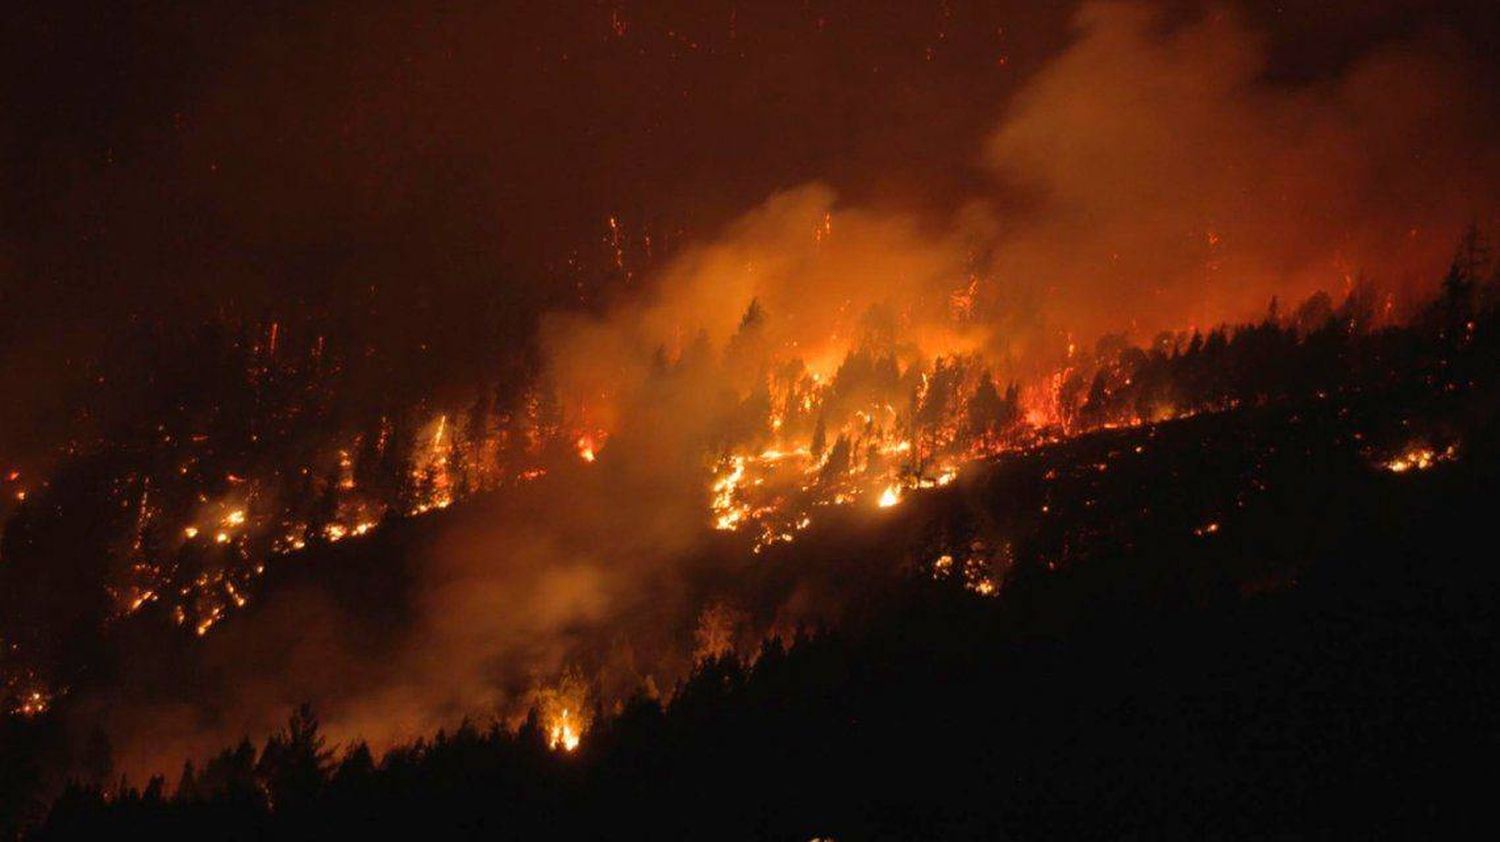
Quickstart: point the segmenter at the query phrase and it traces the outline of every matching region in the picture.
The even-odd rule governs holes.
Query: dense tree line
[[[1438,300],[1409,327],[1366,331],[1374,299],[1358,294],[1339,306],[1316,298],[1288,320],[1273,309],[1263,324],[1135,349],[1101,347],[1102,366],[1075,406],[1094,423],[1150,411],[1155,402],[1241,408],[1159,427],[1107,432],[1024,457],[931,500],[910,534],[872,536],[864,546],[808,550],[833,578],[863,575],[866,556],[906,553],[906,574],[877,589],[838,630],[708,659],[665,701],[646,694],[596,716],[576,753],[553,750],[538,713],[517,731],[474,723],[376,755],[365,745],[329,746],[312,711],[300,708],[262,747],[244,742],[166,779],[133,784],[113,778],[106,758],[47,804],[34,788],[46,743],[19,721],[4,722],[3,815],[29,818],[34,839],[77,838],[102,832],[226,838],[404,832],[436,836],[1016,837],[1425,835],[1484,822],[1483,770],[1500,741],[1500,635],[1495,623],[1500,574],[1482,552],[1500,466],[1500,320],[1477,240],[1465,244]],[[1390,476],[1377,466],[1388,448],[1447,436],[1461,443],[1460,459],[1418,476]],[[939,575],[934,558],[977,554],[1003,585],[994,599],[977,596],[964,576]],[[1047,501],[1043,512],[1015,510],[1014,501]]]
[[[1209,550],[1164,563],[1154,547],[1058,575],[1019,574],[1000,600],[982,600],[944,580],[913,579],[869,609],[873,622],[760,649],[751,663],[729,657],[705,661],[667,704],[643,696],[598,721],[575,754],[552,750],[535,717],[517,731],[467,725],[374,757],[365,746],[328,747],[305,709],[259,751],[246,742],[182,773],[175,785],[160,779],[105,796],[96,787],[73,786],[54,803],[34,839],[85,838],[102,832],[221,838],[297,837],[393,832],[443,837],[607,836],[781,838],[901,836],[1002,837],[1422,835],[1474,827],[1486,816],[1483,773],[1497,744],[1495,598],[1500,595],[1498,572],[1470,548],[1475,524],[1491,507],[1479,493],[1497,479],[1491,463],[1424,478],[1419,486],[1343,475],[1286,492],[1269,510],[1297,501],[1288,529],[1334,518],[1332,550],[1301,567],[1299,587],[1251,596],[1200,585],[1182,600],[1169,578],[1257,547]],[[1336,488],[1350,499],[1335,513],[1310,504]]]
[[[536,715],[516,731],[473,723],[375,756],[365,745],[331,747],[306,709],[261,748],[242,742],[168,782],[76,784],[56,800],[32,835],[38,839],[80,838],[101,832],[224,838],[301,837],[391,832],[446,837],[716,836],[740,838],[1244,836],[1410,836],[1476,829],[1487,820],[1484,773],[1500,740],[1500,630],[1496,627],[1500,574],[1480,550],[1500,466],[1500,418],[1489,386],[1462,396],[1401,404],[1399,387],[1204,416],[1151,430],[1122,430],[1029,455],[941,501],[903,540],[869,539],[918,560],[984,539],[986,513],[1016,542],[998,599],[978,597],[961,580],[918,565],[879,590],[840,628],[704,661],[667,702],[644,695],[597,716],[576,753],[554,750]],[[1441,429],[1462,418],[1462,458],[1419,476],[1389,474],[1360,447],[1332,447],[1358,427],[1373,441]],[[1047,498],[1074,509],[1062,526],[1005,521],[1006,501]],[[1151,448],[1137,463],[1118,457],[1102,472],[1094,464],[1139,442]],[[1194,531],[1207,515],[1223,519],[1221,533]],[[1481,324],[1464,341],[1484,342]]]

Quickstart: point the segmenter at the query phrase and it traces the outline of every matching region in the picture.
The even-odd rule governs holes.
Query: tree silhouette
[[[319,724],[309,705],[303,704],[292,713],[285,729],[269,737],[254,770],[273,806],[295,811],[311,803],[321,791],[332,768],[332,751],[325,748],[325,739],[319,732]]]

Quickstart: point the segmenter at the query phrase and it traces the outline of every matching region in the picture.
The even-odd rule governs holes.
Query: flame
[[[719,530],[735,530],[748,515],[744,507],[737,504],[735,499],[738,486],[745,475],[747,460],[743,457],[732,457],[727,461],[728,471],[715,481],[712,487],[713,497],[710,506],[715,516],[714,527]]]
[[[590,718],[587,713],[589,692],[586,685],[576,673],[568,671],[555,686],[537,691],[536,701],[543,728],[543,734],[550,749],[570,753],[579,747],[590,723]]]
[[[1096,430],[1120,428],[1230,407],[1234,402],[1196,406],[1158,394],[1091,416],[1084,402],[1090,382],[1115,390],[1130,386],[1134,370],[1068,341],[1055,343],[1051,369],[1040,365],[1021,380],[1008,383],[992,374],[992,362],[976,352],[954,353],[961,340],[934,357],[905,337],[878,352],[862,347],[849,330],[835,328],[825,344],[774,349],[754,373],[719,371],[727,392],[737,389],[747,417],[735,417],[731,434],[716,429],[711,451],[700,452],[707,507],[698,526],[733,534],[750,553],[775,552],[811,528],[820,507],[846,505],[873,497],[875,508],[895,508],[907,497],[951,485],[969,464]],[[303,550],[312,538],[334,543],[370,533],[387,517],[421,516],[479,492],[547,477],[552,454],[594,463],[612,432],[606,423],[619,417],[618,407],[591,406],[585,414],[563,417],[549,405],[582,406],[576,395],[546,400],[534,390],[514,415],[479,418],[427,410],[415,430],[384,419],[379,429],[341,437],[305,464],[264,473],[213,463],[217,443],[196,435],[180,437],[188,451],[163,460],[179,495],[189,486],[195,502],[164,509],[160,476],[131,477],[120,505],[137,513],[124,580],[107,584],[118,618],[155,603],[182,628],[202,637],[254,596],[254,581],[272,555]],[[1004,585],[1004,567],[959,548],[933,562],[934,574],[961,576],[962,586],[980,596],[995,596]],[[1394,474],[1418,471],[1457,457],[1454,445],[1440,451],[1416,442],[1373,464]],[[586,729],[576,699],[545,717],[552,747],[572,752]],[[384,484],[366,480],[388,452],[400,455]],[[952,303],[963,313],[975,306],[973,282]],[[153,521],[168,535],[183,541],[143,541]],[[1222,526],[1215,520],[1192,530],[1200,537],[1216,534]],[[294,499],[287,488],[310,488],[314,498]],[[164,557],[149,557],[161,543],[170,545]]]
[[[568,708],[563,708],[558,715],[550,724],[548,728],[548,744],[550,749],[572,752],[579,747],[581,740],[581,734],[571,712]]]
[[[45,691],[33,690],[21,699],[14,712],[23,717],[34,717],[46,713],[50,706],[51,698]]]
[[[1381,467],[1390,472],[1399,474],[1414,470],[1419,471],[1426,470],[1441,462],[1451,461],[1457,457],[1457,445],[1451,445],[1442,451],[1436,451],[1426,445],[1412,445],[1396,456],[1382,463]]]
[[[414,455],[410,475],[413,486],[417,489],[417,502],[410,508],[409,515],[420,515],[438,509],[447,508],[454,500],[454,479],[451,472],[451,460],[454,444],[448,432],[448,416],[442,413],[432,425],[433,432],[423,448]]]

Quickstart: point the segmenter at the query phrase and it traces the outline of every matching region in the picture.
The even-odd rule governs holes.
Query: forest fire
[[[548,731],[548,744],[551,749],[569,752],[575,751],[581,743],[581,734],[569,709],[563,708],[549,726]]]
[[[44,691],[38,690],[33,690],[22,695],[18,704],[13,710],[16,715],[27,717],[37,716],[46,712],[49,706],[50,699]]]
[[[1464,4],[1118,0],[1061,3],[467,3],[440,13],[406,1],[354,17],[321,0],[267,18],[227,8],[99,12],[76,0],[20,13],[7,44],[18,126],[0,166],[0,348],[0,600],[0,755],[23,757],[0,774],[0,840],[62,838],[106,814],[192,812],[284,837],[342,811],[462,810],[468,782],[515,806],[514,835],[539,835],[550,810],[559,836],[639,835],[632,810],[655,810],[662,839],[742,827],[780,838],[940,835],[931,817],[953,815],[953,835],[1034,836],[1007,823],[1056,821],[1051,835],[1162,835],[1069,832],[1095,789],[1158,814],[1190,814],[1189,792],[1213,792],[1225,820],[1261,803],[1375,803],[1329,765],[1300,768],[1266,798],[1237,761],[1355,745],[1360,728],[1286,725],[1336,707],[1289,694],[1260,719],[1216,709],[1223,686],[1265,688],[1233,632],[1262,624],[1331,687],[1355,686],[1380,648],[1322,632],[1348,558],[1371,559],[1360,599],[1403,563],[1414,583],[1375,614],[1392,623],[1461,601],[1422,577],[1450,571],[1453,499],[1487,487],[1493,456],[1500,266],[1485,236],[1500,221],[1496,25]],[[1054,718],[1093,739],[1139,712],[1167,736],[1100,743],[1100,759],[1053,764]],[[1413,647],[1476,624],[1442,618],[1388,638]],[[903,752],[929,773],[906,793],[883,790]],[[1198,789],[1152,792],[1169,754]],[[725,808],[708,783],[796,818]],[[977,812],[993,781],[1008,781],[1004,821]],[[1392,694],[1392,707],[1420,722],[1433,693]],[[608,808],[621,815],[612,835],[570,821]],[[431,797],[442,774],[463,782],[446,801]],[[1449,660],[1479,664],[1490,650],[1475,644]],[[720,827],[689,826],[712,801]]]
[[[1451,445],[1440,451],[1421,445],[1414,445],[1398,455],[1382,463],[1381,467],[1392,473],[1400,474],[1410,471],[1422,471],[1428,469],[1441,462],[1451,461],[1457,457],[1457,445]]]
[[[866,499],[876,509],[897,508],[910,494],[953,484],[964,465],[1089,434],[1225,409],[1236,401],[1212,396],[1190,398],[1169,372],[1209,347],[1198,334],[1178,333],[1148,354],[1103,343],[1095,355],[1081,352],[1070,342],[1059,369],[1002,387],[992,373],[996,364],[977,353],[941,352],[929,358],[901,351],[899,338],[888,338],[886,351],[866,344],[819,356],[842,360],[828,376],[809,371],[794,348],[774,350],[758,335],[775,316],[753,300],[720,366],[730,366],[736,346],[766,348],[757,376],[735,394],[729,436],[716,430],[719,457],[705,451],[705,524],[717,531],[745,534],[752,555],[792,542],[813,524],[816,510]],[[172,442],[168,464],[191,466],[155,476],[136,474],[110,490],[134,516],[122,526],[126,575],[110,586],[119,619],[158,607],[175,624],[202,638],[253,598],[256,582],[273,558],[306,550],[312,542],[334,544],[371,534],[389,516],[421,517],[495,488],[545,477],[550,453],[570,450],[582,464],[592,464],[612,431],[559,415],[560,398],[535,390],[513,416],[439,411],[403,434],[389,419],[323,451],[321,472],[314,464],[264,473],[224,471],[205,483],[206,438]],[[1397,473],[1453,458],[1455,452],[1415,447],[1382,465]],[[966,587],[983,596],[997,593],[999,582],[965,563]],[[175,498],[192,518],[165,536]],[[1201,536],[1218,530],[1214,524],[1195,530]]]
[[[1360,338],[1374,321],[1369,296],[1356,291],[1337,309],[1313,298],[1289,318],[1273,308],[1261,322],[1230,330],[1166,332],[1145,349],[1110,335],[1082,349],[1070,333],[1026,369],[942,335],[934,350],[923,350],[916,328],[885,324],[878,307],[863,319],[880,327],[863,335],[839,330],[828,347],[776,341],[782,316],[753,297],[721,347],[703,346],[658,356],[642,382],[610,383],[604,394],[616,402],[601,415],[628,422],[623,429],[602,425],[598,392],[591,393],[592,414],[570,417],[565,408],[586,403],[569,389],[575,373],[563,369],[534,378],[508,406],[485,401],[413,408],[296,450],[296,462],[278,463],[273,450],[251,464],[220,459],[215,439],[198,435],[164,437],[157,471],[138,469],[104,484],[103,499],[125,513],[110,548],[122,564],[106,587],[115,607],[107,623],[157,618],[204,639],[256,599],[266,567],[291,562],[299,553],[375,534],[391,519],[425,518],[487,494],[553,477],[547,487],[581,481],[577,469],[609,476],[632,463],[630,417],[650,395],[675,416],[704,426],[666,441],[673,448],[694,448],[700,520],[683,528],[728,533],[750,558],[784,553],[820,520],[819,510],[844,507],[894,513],[915,496],[951,486],[972,466],[1097,435],[1276,403],[1299,387],[1290,382],[1268,388],[1252,360],[1267,353],[1310,354],[1324,335]],[[1001,595],[1013,562],[1010,548],[958,545],[929,564],[933,577],[953,580],[974,597]],[[551,749],[576,751],[588,727],[580,692],[566,703],[545,703],[541,728]],[[1457,451],[1412,444],[1379,464],[1392,473],[1421,470],[1454,458]],[[37,698],[11,704],[29,716],[54,704],[70,682],[36,671]],[[1223,525],[1215,518],[1187,527],[1198,539],[1219,538]],[[27,643],[13,650],[7,671],[32,668]],[[1110,472],[1112,454],[1082,467],[1093,474]],[[1044,498],[1037,507],[1044,516],[1073,501]],[[289,331],[282,331],[281,362],[291,366]],[[599,457],[606,441],[625,443],[606,460]],[[964,289],[981,294],[987,284],[970,278]],[[818,248],[831,248],[839,235],[824,233]],[[812,371],[803,357],[815,357],[825,372]]]
[[[540,724],[547,748],[555,752],[572,753],[578,749],[589,726],[591,717],[586,713],[589,693],[586,682],[577,674],[566,674],[556,686],[537,691],[533,710],[541,715]]]

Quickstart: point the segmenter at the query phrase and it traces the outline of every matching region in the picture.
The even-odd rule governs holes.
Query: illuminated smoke
[[[546,375],[565,407],[588,407],[586,422],[562,436],[568,459],[525,466],[536,487],[456,507],[453,422],[440,412],[421,431],[409,514],[444,512],[445,533],[423,550],[407,624],[377,646],[360,634],[358,612],[315,592],[290,594],[245,625],[205,635],[203,658],[225,679],[211,705],[124,705],[113,713],[125,756],[163,764],[279,723],[287,704],[313,699],[336,737],[396,741],[474,713],[514,721],[537,702],[551,743],[566,749],[585,738],[589,706],[649,686],[669,687],[697,660],[736,652],[747,637],[839,606],[773,606],[754,617],[699,584],[701,555],[722,550],[714,541],[746,535],[752,552],[794,540],[830,506],[896,507],[914,490],[954,482],[964,462],[1011,446],[1004,432],[1023,420],[1035,437],[1063,435],[1076,425],[1077,391],[1101,335],[1125,331],[1131,340],[1263,315],[1273,294],[1290,303],[1320,288],[1343,295],[1362,274],[1406,301],[1438,275],[1462,224],[1495,210],[1475,187],[1498,181],[1486,93],[1438,35],[1422,35],[1359,57],[1336,75],[1300,84],[1267,79],[1264,41],[1228,6],[1170,27],[1150,4],[1090,3],[1078,13],[1076,40],[1023,86],[982,147],[926,151],[975,163],[987,180],[959,206],[939,210],[845,199],[826,181],[779,190],[713,236],[694,243],[610,308],[553,313],[541,326]],[[243,522],[213,510],[181,531],[185,540],[236,546]],[[369,531],[379,513],[345,510],[322,529],[328,543]],[[976,594],[993,595],[1000,579],[974,558],[945,558]],[[589,677],[555,704],[547,689],[578,672]],[[623,271],[621,224],[609,217],[610,248]],[[1394,456],[1386,467],[1400,472],[1434,456]],[[996,408],[989,421],[969,411],[980,394]],[[1161,405],[1150,420],[1172,418],[1180,409]]]

